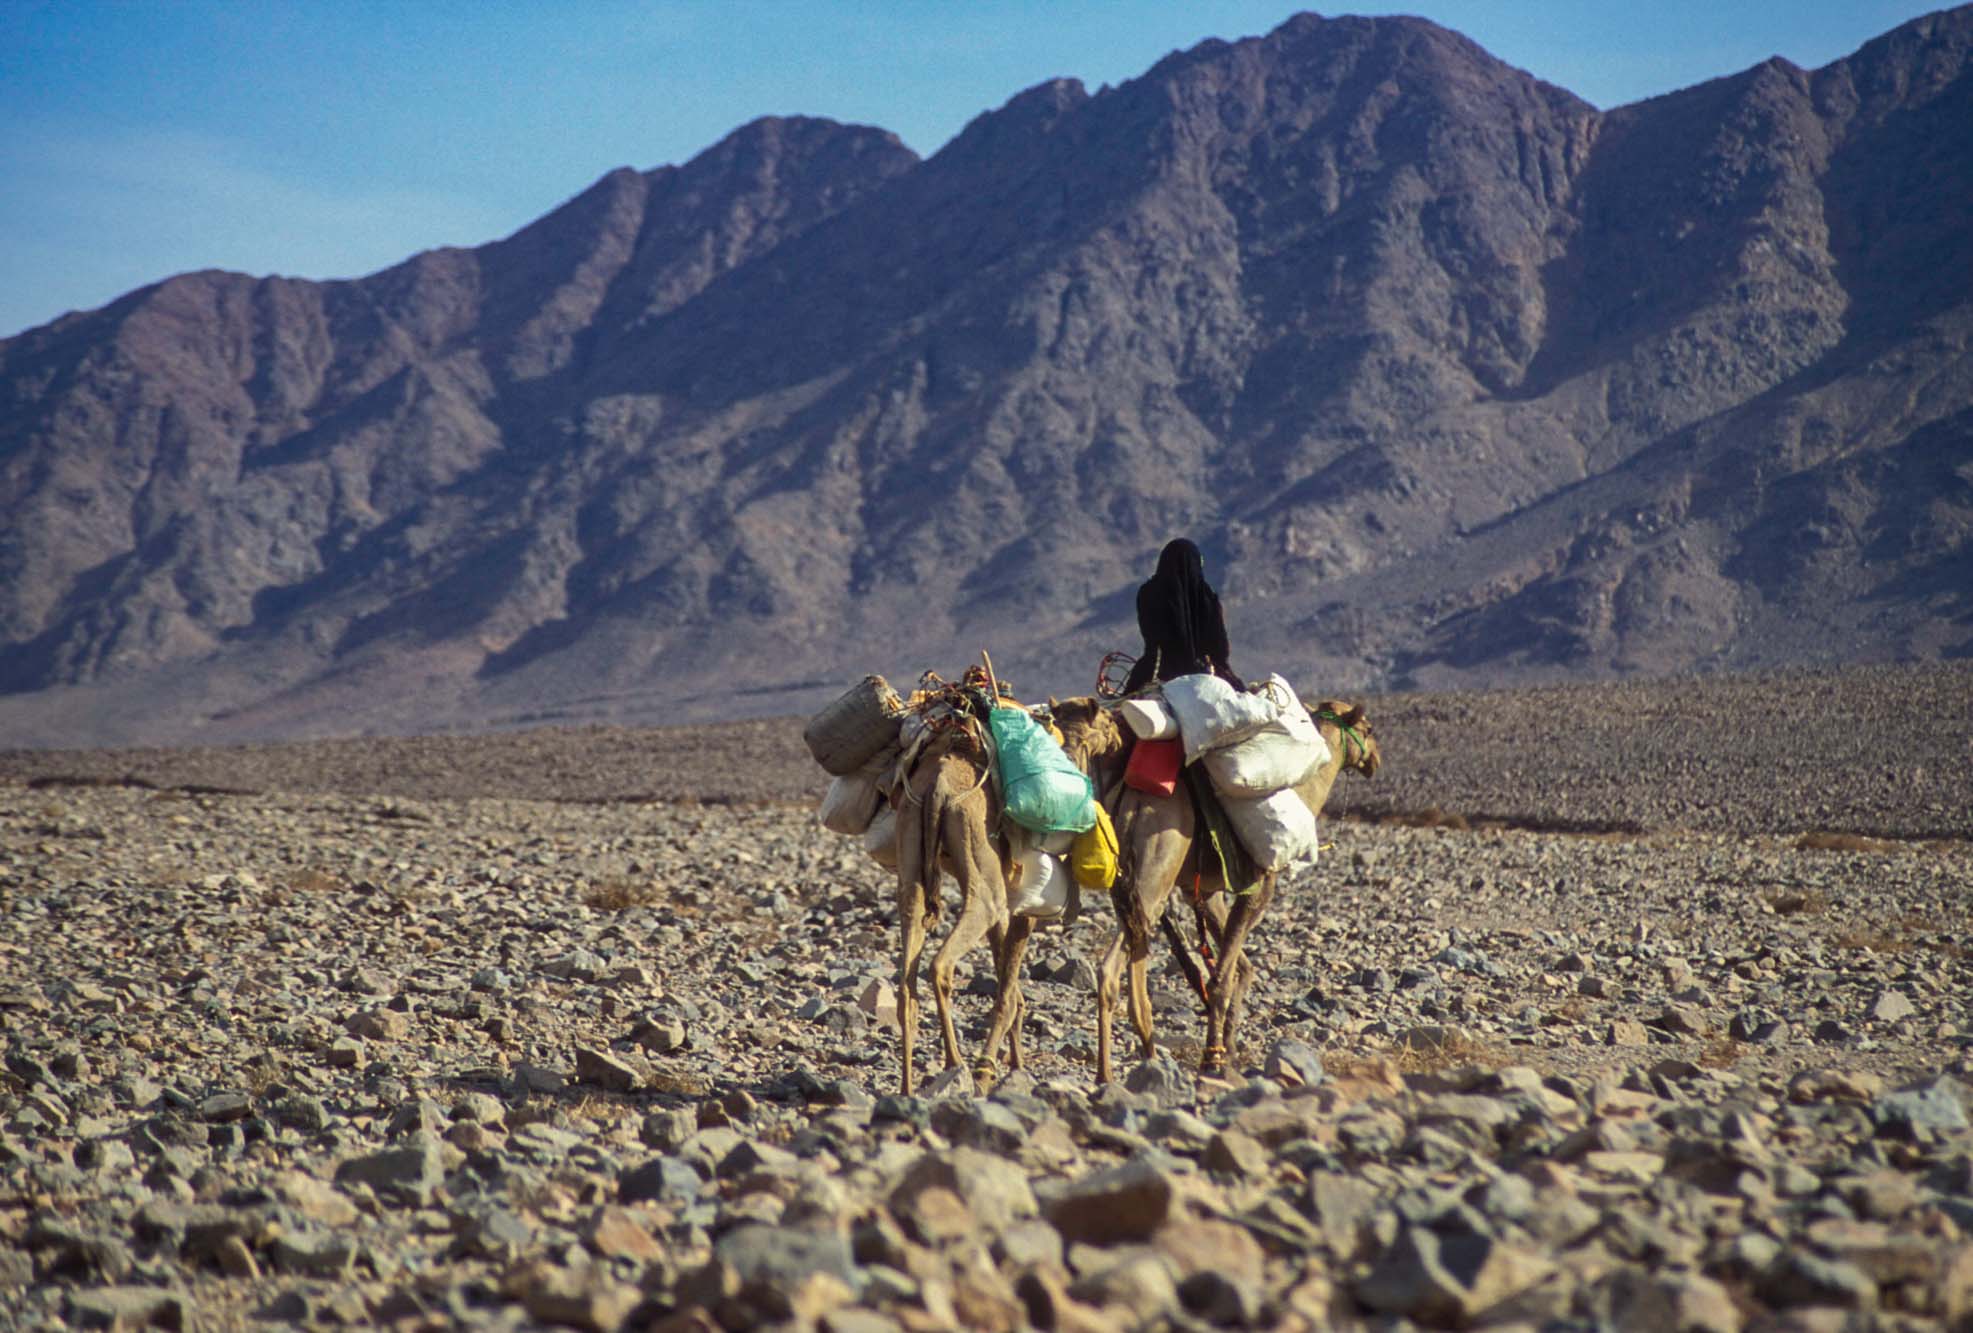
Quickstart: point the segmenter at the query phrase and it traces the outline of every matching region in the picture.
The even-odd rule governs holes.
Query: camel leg
[[[1178,826],[1155,831],[1141,850],[1139,864],[1145,870],[1141,881],[1150,890],[1143,895],[1144,927],[1131,956],[1129,969],[1131,1017],[1140,1042],[1140,1059],[1149,1060],[1156,1056],[1155,1016],[1148,985],[1148,971],[1151,936],[1149,923],[1165,917],[1192,846],[1190,803],[1181,803],[1182,818]]]
[[[1003,1040],[1007,1041],[1009,1069],[1021,1068],[1020,1028],[1024,1007],[1019,971],[1034,924],[1032,918],[1012,916],[1004,927],[997,926],[991,929],[997,985],[997,994],[989,1018],[987,1038],[976,1074],[990,1077],[994,1071],[994,1062]]]
[[[1209,994],[1207,1021],[1208,1042],[1202,1058],[1202,1071],[1215,1074],[1224,1072],[1234,1038],[1230,1020],[1253,970],[1244,953],[1246,938],[1263,914],[1274,894],[1276,877],[1267,874],[1252,893],[1232,898],[1227,909],[1222,934],[1220,963]]]
[[[934,994],[938,1006],[947,1068],[957,1067],[962,1061],[953,1015],[952,998],[955,972],[959,960],[986,937],[989,929],[997,925],[1004,927],[1008,919],[1004,874],[998,856],[984,839],[970,836],[985,828],[983,820],[975,827],[955,805],[950,811],[944,832],[946,849],[952,857],[952,869],[961,886],[962,906],[951,930],[934,957],[931,968]]]
[[[1144,920],[1133,925],[1142,928],[1125,931],[1125,967],[1131,981],[1128,994],[1131,1005],[1131,1025],[1136,1033],[1137,1059],[1149,1059],[1158,1053],[1156,1026],[1150,1005],[1150,927],[1143,924],[1161,915],[1172,894],[1172,883],[1164,880],[1164,887],[1153,892],[1152,900],[1144,904]]]
[[[1112,900],[1118,914],[1120,931],[1099,973],[1099,1080],[1107,1081],[1109,1013],[1126,965],[1129,973],[1129,1013],[1140,1042],[1141,1057],[1148,1060],[1156,1055],[1154,1016],[1148,992],[1148,956],[1155,923],[1161,918],[1191,846],[1192,814],[1189,801],[1177,798],[1134,797],[1127,801],[1121,822],[1120,840],[1127,840],[1126,873],[1112,888]]]
[[[1135,956],[1130,960],[1129,975],[1129,1007],[1133,1025],[1140,1041],[1139,1060],[1148,1061],[1156,1056],[1154,1013],[1150,1000],[1148,986],[1148,950],[1141,956]]]
[[[1167,908],[1160,918],[1160,926],[1187,981],[1204,1005],[1209,983],[1207,973],[1185,938],[1177,920],[1173,904],[1168,902]],[[1202,930],[1202,939],[1210,939]]]
[[[1103,955],[1097,970],[1098,1049],[1097,1082],[1106,1085],[1112,1078],[1111,1056],[1113,1015],[1119,996],[1121,977],[1124,965],[1125,933],[1120,929]]]
[[[1228,1005],[1223,1024],[1224,1042],[1228,1049],[1230,1060],[1237,1057],[1241,1046],[1239,1035],[1244,1011],[1244,1001],[1255,970],[1251,959],[1242,953],[1239,970],[1230,988]]]
[[[1025,999],[1021,984],[1021,970],[1035,924],[1031,919],[1023,918],[1010,923],[1007,946],[1010,955],[1005,970],[1011,979],[1013,1003],[1007,1038],[1010,1070],[1021,1069],[1024,1064],[1022,1039],[1025,1016]]]
[[[1212,995],[1213,986],[1242,960],[1230,960],[1225,952],[1227,916],[1230,899],[1220,888],[1216,878],[1211,893],[1193,904],[1196,923],[1202,940],[1213,950],[1215,962],[1212,973],[1202,993],[1202,1013],[1205,1029],[1202,1047],[1202,1071],[1216,1073],[1216,1067],[1209,1062],[1221,1046],[1218,1027],[1215,1022]]]
[[[919,1015],[917,985],[919,968],[927,936],[922,887],[915,879],[906,882],[901,878],[898,895],[901,940],[897,989],[902,1061],[902,1093],[907,1096],[912,1095],[914,1082],[913,1050]]]

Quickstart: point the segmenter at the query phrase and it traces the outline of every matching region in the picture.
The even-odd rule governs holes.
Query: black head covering
[[[1183,538],[1170,541],[1163,549],[1151,583],[1165,603],[1173,640],[1189,649],[1201,649],[1200,631],[1208,625],[1213,611],[1217,609],[1217,597],[1205,580],[1203,555],[1193,542]],[[1187,652],[1186,657],[1198,657],[1200,652]]]
[[[1126,684],[1126,690],[1139,688],[1153,680],[1212,670],[1239,685],[1227,661],[1229,649],[1220,600],[1205,578],[1202,552],[1192,541],[1181,538],[1166,543],[1152,578],[1140,586],[1137,599],[1138,619],[1146,647]]]

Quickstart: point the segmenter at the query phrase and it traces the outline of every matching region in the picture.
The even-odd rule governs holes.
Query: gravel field
[[[1037,930],[1025,972],[1027,1067],[982,1090],[962,1071],[898,1098],[893,879],[812,815],[825,781],[788,720],[658,731],[583,730],[171,752],[12,752],[0,758],[0,1327],[85,1326],[1047,1328],[1973,1328],[1973,763],[1973,670],[1902,668],[1820,675],[1367,700],[1386,767],[1337,782],[1321,865],[1293,875],[1253,940],[1258,973],[1232,1079],[1197,1079],[1198,1007],[1169,967],[1154,982],[1162,1054],[1095,1088],[1092,968],[1112,929],[1106,897]],[[976,1049],[993,986],[984,949],[962,965],[961,1038]],[[931,1022],[920,1029],[920,1075],[937,1072]]]

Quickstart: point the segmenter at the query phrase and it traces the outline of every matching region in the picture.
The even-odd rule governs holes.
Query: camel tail
[[[947,797],[943,780],[933,780],[919,806],[919,887],[928,924],[935,924],[939,919],[942,900],[940,885],[941,838]]]
[[[1119,849],[1118,873],[1111,890],[1112,899],[1125,940],[1133,953],[1139,953],[1148,948],[1153,926],[1144,909],[1141,896],[1135,891],[1137,872],[1133,826],[1142,809],[1132,809],[1116,832]]]

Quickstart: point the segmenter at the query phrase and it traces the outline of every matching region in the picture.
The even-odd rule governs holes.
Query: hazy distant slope
[[[798,707],[854,671],[955,665],[982,645],[1037,688],[1084,689],[1103,649],[1133,645],[1129,592],[1169,535],[1199,537],[1227,596],[1239,659],[1338,684],[1392,686],[1960,655],[1973,650],[1973,321],[1971,9],[1923,18],[1814,73],[1776,62],[1605,115],[1424,20],[1296,17],[1263,39],[1203,45],[1095,97],[1065,80],[1024,92],[921,163],[887,133],[808,120],[756,122],[683,167],[613,173],[544,220],[490,247],[429,253],[360,282],[320,284],[188,274],[0,345],[0,726],[32,739],[144,740],[469,725],[543,717],[695,717]]]

